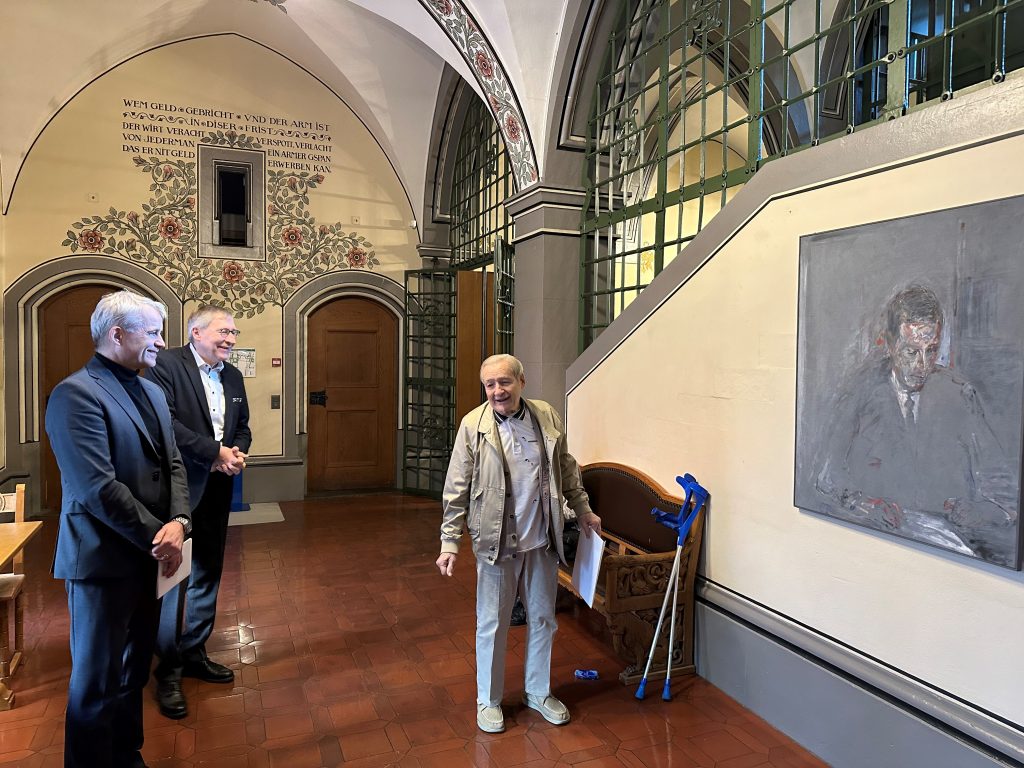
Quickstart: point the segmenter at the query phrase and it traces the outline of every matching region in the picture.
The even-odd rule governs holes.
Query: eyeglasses
[[[216,331],[222,338],[226,338],[230,336],[237,338],[241,332],[239,329],[231,329],[223,328]]]

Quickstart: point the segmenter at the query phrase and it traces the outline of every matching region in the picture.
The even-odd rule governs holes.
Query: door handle
[[[327,402],[327,395],[326,390],[322,390],[318,391],[309,391],[309,405],[315,405],[326,406]]]

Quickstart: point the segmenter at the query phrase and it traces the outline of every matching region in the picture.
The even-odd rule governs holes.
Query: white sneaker
[[[550,695],[542,700],[540,697],[532,694],[524,694],[523,702],[526,706],[539,712],[545,720],[555,725],[566,725],[570,720],[570,715],[566,706],[558,699]]]
[[[478,704],[477,722],[479,729],[487,733],[499,733],[504,732],[505,728],[503,714],[500,706],[487,706],[483,704]]]

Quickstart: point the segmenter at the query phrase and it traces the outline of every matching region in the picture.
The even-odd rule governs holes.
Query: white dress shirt
[[[221,377],[221,373],[224,367],[224,363],[220,362],[215,366],[211,366],[205,362],[190,342],[190,348],[198,365],[203,383],[215,438],[219,441],[223,440],[224,428],[224,418],[225,402],[224,389]]]

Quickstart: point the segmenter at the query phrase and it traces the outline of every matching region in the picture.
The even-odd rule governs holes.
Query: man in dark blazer
[[[181,686],[181,676],[195,677],[208,682],[231,683],[235,677],[231,669],[208,658],[205,647],[215,621],[217,596],[221,578],[234,476],[243,470],[251,441],[246,395],[241,372],[227,362],[239,333],[230,312],[218,306],[202,305],[188,318],[188,345],[160,352],[150,378],[165,391],[171,413],[175,437],[186,467],[194,520],[192,572],[186,587],[185,583],[164,601],[156,650],[161,660],[155,672],[159,709],[165,716],[176,719],[187,716],[187,704]],[[182,615],[181,596],[185,601]]]
[[[72,666],[65,725],[64,763],[67,768],[144,768],[140,752],[143,742],[142,692],[149,675],[159,614],[156,586],[158,567],[168,576],[180,566],[182,542],[190,526],[187,480],[171,427],[170,414],[161,388],[137,376],[140,369],[155,366],[158,351],[165,345],[161,334],[167,311],[162,304],[125,290],[102,297],[90,320],[96,355],[81,369],[57,385],[49,399],[44,422],[61,472],[63,498],[53,571],[55,577],[65,579],[69,605]]]

